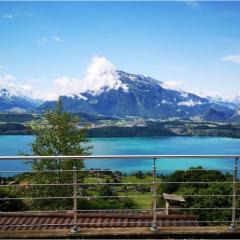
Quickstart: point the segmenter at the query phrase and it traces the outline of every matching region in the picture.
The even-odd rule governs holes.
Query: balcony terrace
[[[151,167],[148,172],[149,181],[142,181],[140,177],[138,181],[122,181],[116,177],[115,181],[102,181],[103,174],[112,174],[112,170],[94,169],[79,169],[75,166],[71,169],[20,171],[14,171],[0,170],[2,175],[11,174],[21,174],[25,176],[36,175],[40,177],[50,174],[51,181],[34,182],[28,181],[1,182],[0,189],[18,189],[23,195],[11,196],[0,196],[0,203],[10,204],[15,201],[21,201],[28,205],[28,209],[13,210],[9,209],[0,212],[0,238],[64,238],[68,237],[75,238],[81,237],[88,238],[148,238],[165,237],[182,238],[240,238],[240,230],[237,225],[240,221],[239,208],[237,203],[238,193],[238,161],[240,155],[134,155],[112,156],[1,156],[0,161],[8,160],[11,164],[11,160],[24,161],[60,161],[71,160],[75,161],[88,159],[89,160],[100,159],[104,161],[110,161],[116,159],[146,159]],[[158,169],[157,166],[161,166],[161,159],[175,159],[179,160],[189,158],[195,159],[199,158],[212,159],[227,159],[232,162],[233,169],[219,169],[230,173],[231,181],[212,180],[207,182],[202,180],[178,182],[173,181],[167,182],[160,179],[160,174],[167,173],[169,169]],[[231,185],[231,194],[192,194],[185,194],[179,195],[166,193],[160,194],[159,189],[164,184],[174,185],[181,183],[188,185],[202,185],[211,186],[208,184],[221,185]],[[116,209],[114,204],[105,208],[101,207],[95,208],[90,207],[86,203],[100,199],[104,201],[114,199],[120,202],[124,199],[142,199],[148,198],[149,208],[124,206]],[[198,197],[203,201],[208,198],[230,199],[231,206],[187,207],[181,204]],[[230,217],[219,218],[217,214],[213,220],[201,220],[200,213],[210,214],[213,210],[220,213],[228,211]],[[55,189],[60,188],[68,188],[70,194],[62,196],[50,191],[46,192],[50,195],[44,194],[44,188]],[[87,182],[83,181],[82,175],[95,174],[97,181]],[[148,187],[146,192],[137,194],[129,187],[138,187],[136,186]],[[102,195],[95,191],[97,187],[109,187]],[[71,181],[56,178],[66,172]],[[48,209],[47,205],[53,202],[58,203],[56,209]],[[200,172],[204,170],[194,168],[187,170]],[[91,194],[86,190],[91,189]],[[109,188],[115,190],[109,192]],[[163,205],[158,202],[162,200]],[[34,205],[37,201],[38,205]]]

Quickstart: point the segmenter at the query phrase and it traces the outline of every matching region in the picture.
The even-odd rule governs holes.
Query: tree
[[[231,215],[232,197],[231,199],[232,191],[232,185],[228,183],[232,181],[232,176],[228,173],[223,173],[219,171],[213,170],[206,170],[201,167],[191,168],[186,171],[176,171],[168,176],[162,177],[165,184],[161,184],[159,191],[159,195],[162,195],[162,193],[171,193],[179,195],[185,195],[186,202],[181,203],[179,207],[185,208],[184,212],[198,215],[200,221],[231,221]],[[164,201],[162,197],[158,199],[158,207],[164,207]],[[240,215],[237,211],[237,217]],[[238,207],[240,203],[238,199]],[[191,210],[186,210],[188,207]],[[218,181],[218,184],[214,183]],[[204,208],[201,210],[198,208]],[[205,224],[211,224],[206,222]]]
[[[0,211],[7,212],[12,211],[16,211],[27,210],[27,206],[23,203],[23,201],[18,199],[12,200],[8,200],[7,198],[14,198],[19,197],[5,190],[0,189],[0,198],[5,198],[7,199],[5,200],[1,200],[0,205]]]
[[[132,209],[137,207],[137,205],[135,201],[131,198],[130,197],[122,198],[118,198],[119,195],[118,194],[116,190],[117,186],[117,185],[112,184],[114,185],[104,185],[99,187],[98,193],[100,197],[104,196],[106,198],[99,198],[96,202],[95,200],[94,207],[96,209]],[[108,184],[111,182],[108,180],[107,179],[106,184]]]
[[[78,117],[62,111],[62,103],[59,99],[53,111],[46,112],[44,116],[45,120],[44,126],[38,127],[35,131],[36,137],[34,141],[31,145],[31,148],[34,155],[45,156],[78,155],[90,155],[92,147],[89,144],[89,140],[85,137],[86,127],[81,128],[79,125],[80,121]],[[73,177],[72,171],[74,166],[75,166],[77,170],[81,170],[84,166],[83,160],[71,160],[73,159],[65,160],[35,160],[31,162],[32,170],[36,172],[30,178],[31,182],[41,184],[70,184],[58,186],[54,185],[50,186],[36,186],[32,187],[31,196],[38,197],[71,197],[73,189],[71,185]],[[35,207],[49,209],[61,209],[72,206],[72,199],[68,198],[64,199],[37,200],[33,202]],[[79,172],[77,174],[78,180],[82,180],[84,175]]]
[[[135,173],[135,177],[140,179],[144,179],[145,177],[144,173],[142,171],[138,171]]]

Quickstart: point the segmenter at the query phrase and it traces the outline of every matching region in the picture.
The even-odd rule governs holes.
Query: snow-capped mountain
[[[230,121],[235,122],[236,122],[240,123],[240,107],[239,107],[234,114],[230,119]]]
[[[240,95],[236,95],[236,96],[229,98],[231,97],[221,96],[221,95],[217,93],[215,94],[209,95],[202,93],[200,93],[199,96],[206,98],[211,102],[216,104],[225,106],[230,108],[234,110],[236,110],[240,104]]]
[[[14,88],[0,88],[0,111],[13,111],[17,112],[34,111],[39,105],[43,103],[43,101],[31,99],[31,98],[22,94],[21,92]]]
[[[121,71],[117,71],[117,77],[116,82],[111,81],[111,85],[105,85],[96,91],[97,90],[89,90],[70,96],[60,96],[65,110],[72,112],[83,112],[108,116],[136,116],[158,118],[168,118],[172,117],[187,118],[197,116],[201,116],[207,112],[211,108],[221,111],[231,111],[228,107],[214,102],[206,98],[190,93],[166,88],[164,83],[150,77],[146,77],[142,75],[131,74]],[[55,101],[49,101],[41,105],[39,109],[43,110],[50,109],[55,105]]]
[[[233,121],[238,118],[236,110],[238,105],[237,101],[223,101],[223,99],[215,99],[208,97],[202,97],[195,94],[179,90],[175,90],[170,88],[164,83],[150,77],[136,74],[131,74],[121,71],[112,72],[102,71],[99,79],[98,76],[92,79],[92,83],[88,86],[87,83],[83,91],[73,94],[60,96],[65,110],[70,112],[79,113],[84,113],[114,117],[134,116],[156,118],[183,118],[200,117],[205,120],[214,121]],[[47,109],[52,109],[55,105],[56,101],[48,101],[44,102],[40,100],[34,100],[27,93],[13,88],[0,88],[0,111],[15,111],[19,112],[32,111],[43,111]],[[97,83],[93,84],[95,79]]]

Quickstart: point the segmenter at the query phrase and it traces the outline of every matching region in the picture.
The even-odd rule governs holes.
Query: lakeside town
[[[118,118],[111,117],[95,116],[87,114],[77,114],[80,118],[79,128],[88,128],[87,135],[89,137],[129,137],[140,136],[144,137],[151,136],[209,136],[232,137],[240,137],[240,125],[237,123],[212,122],[204,121],[200,119],[180,119],[172,118],[165,120],[149,118],[131,117]],[[45,124],[43,115],[39,114],[23,113],[0,113],[0,135],[15,135],[34,134],[34,129]]]

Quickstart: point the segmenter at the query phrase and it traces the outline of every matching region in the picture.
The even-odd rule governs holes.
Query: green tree
[[[111,185],[113,186],[106,185],[102,185],[104,186],[101,186],[98,192],[99,196],[103,196],[106,198],[100,198],[95,201],[94,208],[97,209],[128,209],[137,208],[137,204],[136,203],[131,197],[121,198],[118,197],[119,195],[116,190],[117,186]],[[106,183],[110,183],[111,182],[107,180]]]
[[[31,148],[34,155],[44,156],[79,155],[89,155],[91,152],[92,146],[89,145],[89,140],[85,137],[86,131],[86,127],[80,127],[79,125],[80,121],[78,117],[62,111],[62,104],[60,100],[57,101],[56,108],[52,111],[46,112],[44,116],[45,122],[44,126],[38,127],[35,131],[36,137],[33,143],[31,144]],[[71,197],[73,189],[71,185],[73,177],[72,171],[74,166],[75,166],[77,170],[81,170],[84,166],[83,160],[75,160],[71,159],[67,160],[45,160],[43,159],[31,161],[32,170],[35,172],[30,179],[31,182],[39,184],[70,184],[58,186],[54,185],[50,186],[37,186],[31,187],[31,196],[36,197]],[[53,199],[37,200],[33,202],[33,205],[38,208],[45,209],[65,209],[72,206],[72,199],[68,198],[64,199]],[[78,181],[83,181],[83,174],[79,171],[77,172]]]
[[[163,177],[163,182],[168,182],[161,185],[159,189],[159,195],[162,195],[162,193],[167,193],[181,195],[185,195],[185,202],[180,204],[180,207],[187,208],[182,212],[190,213],[198,215],[200,221],[231,221],[231,209],[225,209],[227,208],[231,208],[232,204],[232,185],[228,183],[232,181],[232,176],[228,173],[225,174],[219,171],[213,170],[206,170],[201,167],[191,168],[186,171],[176,171],[170,175]],[[162,197],[158,199],[158,205],[164,208],[164,201]],[[238,207],[240,203],[238,199]],[[193,208],[190,210],[186,209],[188,208]],[[239,214],[237,211],[237,217]],[[198,208],[203,208],[202,210]]]
[[[0,211],[7,212],[12,211],[16,211],[27,210],[27,206],[22,202],[24,201],[17,199],[13,200],[7,199],[10,198],[14,198],[19,197],[11,193],[6,190],[2,190],[1,188],[0,193],[0,198],[6,198],[6,200],[4,200],[2,199],[0,203]]]
[[[135,174],[135,177],[140,179],[144,179],[145,178],[145,174],[140,170],[141,171],[137,171]]]

